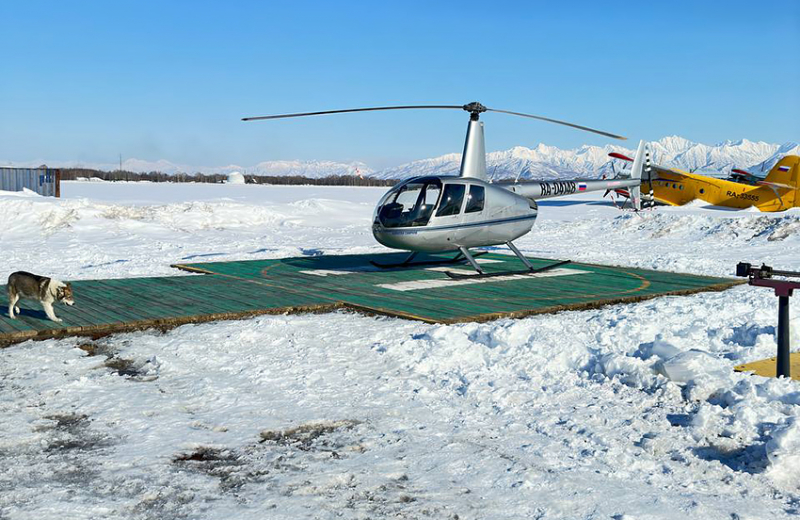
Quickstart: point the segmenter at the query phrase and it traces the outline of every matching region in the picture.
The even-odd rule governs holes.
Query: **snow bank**
[[[24,197],[22,198],[29,197],[42,197],[34,191],[24,187],[21,191],[8,191],[0,190],[0,197]]]
[[[188,517],[283,518],[316,517],[565,518],[790,518],[797,513],[800,391],[794,382],[733,373],[732,366],[775,355],[776,301],[771,292],[744,286],[723,292],[660,298],[634,304],[478,324],[436,325],[344,313],[274,317],[186,326],[166,333],[151,331],[112,336],[101,340],[69,339],[27,343],[4,350],[0,364],[0,456],[4,465],[0,510],[8,518]],[[0,272],[24,268],[68,279],[178,273],[167,266],[174,262],[380,251],[369,231],[372,206],[384,190],[213,186],[159,186],[76,183],[82,196],[64,200],[0,195],[0,213],[13,216],[0,230]],[[800,256],[796,213],[765,215],[704,208],[668,209],[639,215],[620,213],[596,198],[543,203],[537,228],[518,243],[530,255],[726,275],[740,259],[797,270]]]
[[[567,208],[549,207],[544,200],[540,205],[540,219],[530,234],[518,241],[530,253],[545,256],[560,254],[570,258],[592,262],[626,265],[652,269],[724,276],[732,276],[739,261],[780,265],[787,269],[800,270],[800,255],[791,255],[788,251],[800,251],[800,208],[780,213],[754,213],[702,208],[661,208],[651,211],[637,213],[609,211],[605,208],[593,208],[577,218],[564,218]]]
[[[785,488],[795,492],[800,486],[800,421],[794,416],[776,429],[766,447],[770,464],[768,475]]]
[[[99,201],[86,198],[58,199],[20,194],[0,194],[0,213],[14,216],[0,230],[0,243],[14,247],[0,258],[0,274],[22,269],[67,279],[159,275],[180,275],[168,265],[190,261],[281,257],[317,253],[323,251],[335,253],[361,244],[364,250],[377,248],[369,230],[372,204],[328,199],[285,202],[281,201],[231,201],[224,192],[206,201],[175,202],[163,204],[127,204]],[[101,187],[124,188],[108,182]],[[223,186],[211,185],[221,190]]]

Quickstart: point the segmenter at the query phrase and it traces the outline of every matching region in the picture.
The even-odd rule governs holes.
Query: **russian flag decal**
[[[587,188],[587,184],[582,182],[578,182],[580,183],[577,183],[578,191],[585,191]]]

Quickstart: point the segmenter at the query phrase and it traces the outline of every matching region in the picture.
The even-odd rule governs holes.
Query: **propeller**
[[[541,116],[505,110],[488,108],[476,101],[465,105],[416,105],[394,106],[373,107],[333,110],[260,116],[242,118],[242,121],[266,120],[345,113],[392,110],[421,109],[457,109],[469,112],[472,120],[477,120],[480,113],[489,112],[496,112],[539,120],[574,128],[625,141],[625,137],[569,122]]]

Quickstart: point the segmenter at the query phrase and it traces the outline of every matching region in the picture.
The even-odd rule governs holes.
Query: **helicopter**
[[[383,246],[411,252],[403,262],[392,264],[371,263],[380,268],[399,268],[424,265],[452,264],[468,262],[477,274],[446,272],[450,278],[487,277],[540,273],[570,262],[562,261],[536,269],[512,242],[531,231],[538,214],[537,200],[601,190],[627,189],[634,201],[642,199],[639,188],[645,161],[645,146],[641,141],[629,177],[604,180],[548,180],[493,184],[487,178],[484,126],[479,115],[490,111],[550,122],[617,139],[627,139],[621,136],[568,122],[530,114],[489,108],[476,101],[463,105],[416,105],[358,108],[250,117],[244,117],[243,121],[267,120],[343,113],[411,109],[457,109],[470,113],[459,176],[434,175],[410,178],[395,185],[380,199],[373,214],[372,229],[374,238]],[[505,244],[525,266],[524,270],[486,273],[475,258],[484,252],[471,253],[471,249]],[[412,262],[418,253],[440,253],[457,252],[456,256],[448,260]]]

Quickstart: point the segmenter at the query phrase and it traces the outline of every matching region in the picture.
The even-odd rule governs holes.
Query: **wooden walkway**
[[[22,300],[22,316],[15,320],[8,319],[6,288],[0,285],[0,347],[26,340],[80,335],[93,336],[150,328],[171,328],[182,324],[241,318],[262,314],[317,312],[346,309],[435,323],[481,321],[634,301],[665,295],[724,289],[741,282],[737,280],[586,264],[571,264],[537,275],[505,276],[486,279],[452,280],[443,273],[444,269],[470,271],[466,266],[390,269],[375,268],[368,261],[395,262],[403,258],[404,254],[301,257],[285,259],[176,265],[175,267],[205,275],[73,281],[76,306],[56,305],[56,314],[65,321],[59,323],[49,322],[38,303]],[[519,261],[506,255],[486,254],[479,259],[487,272],[520,268]],[[547,259],[530,259],[535,266],[545,266],[555,261]]]

